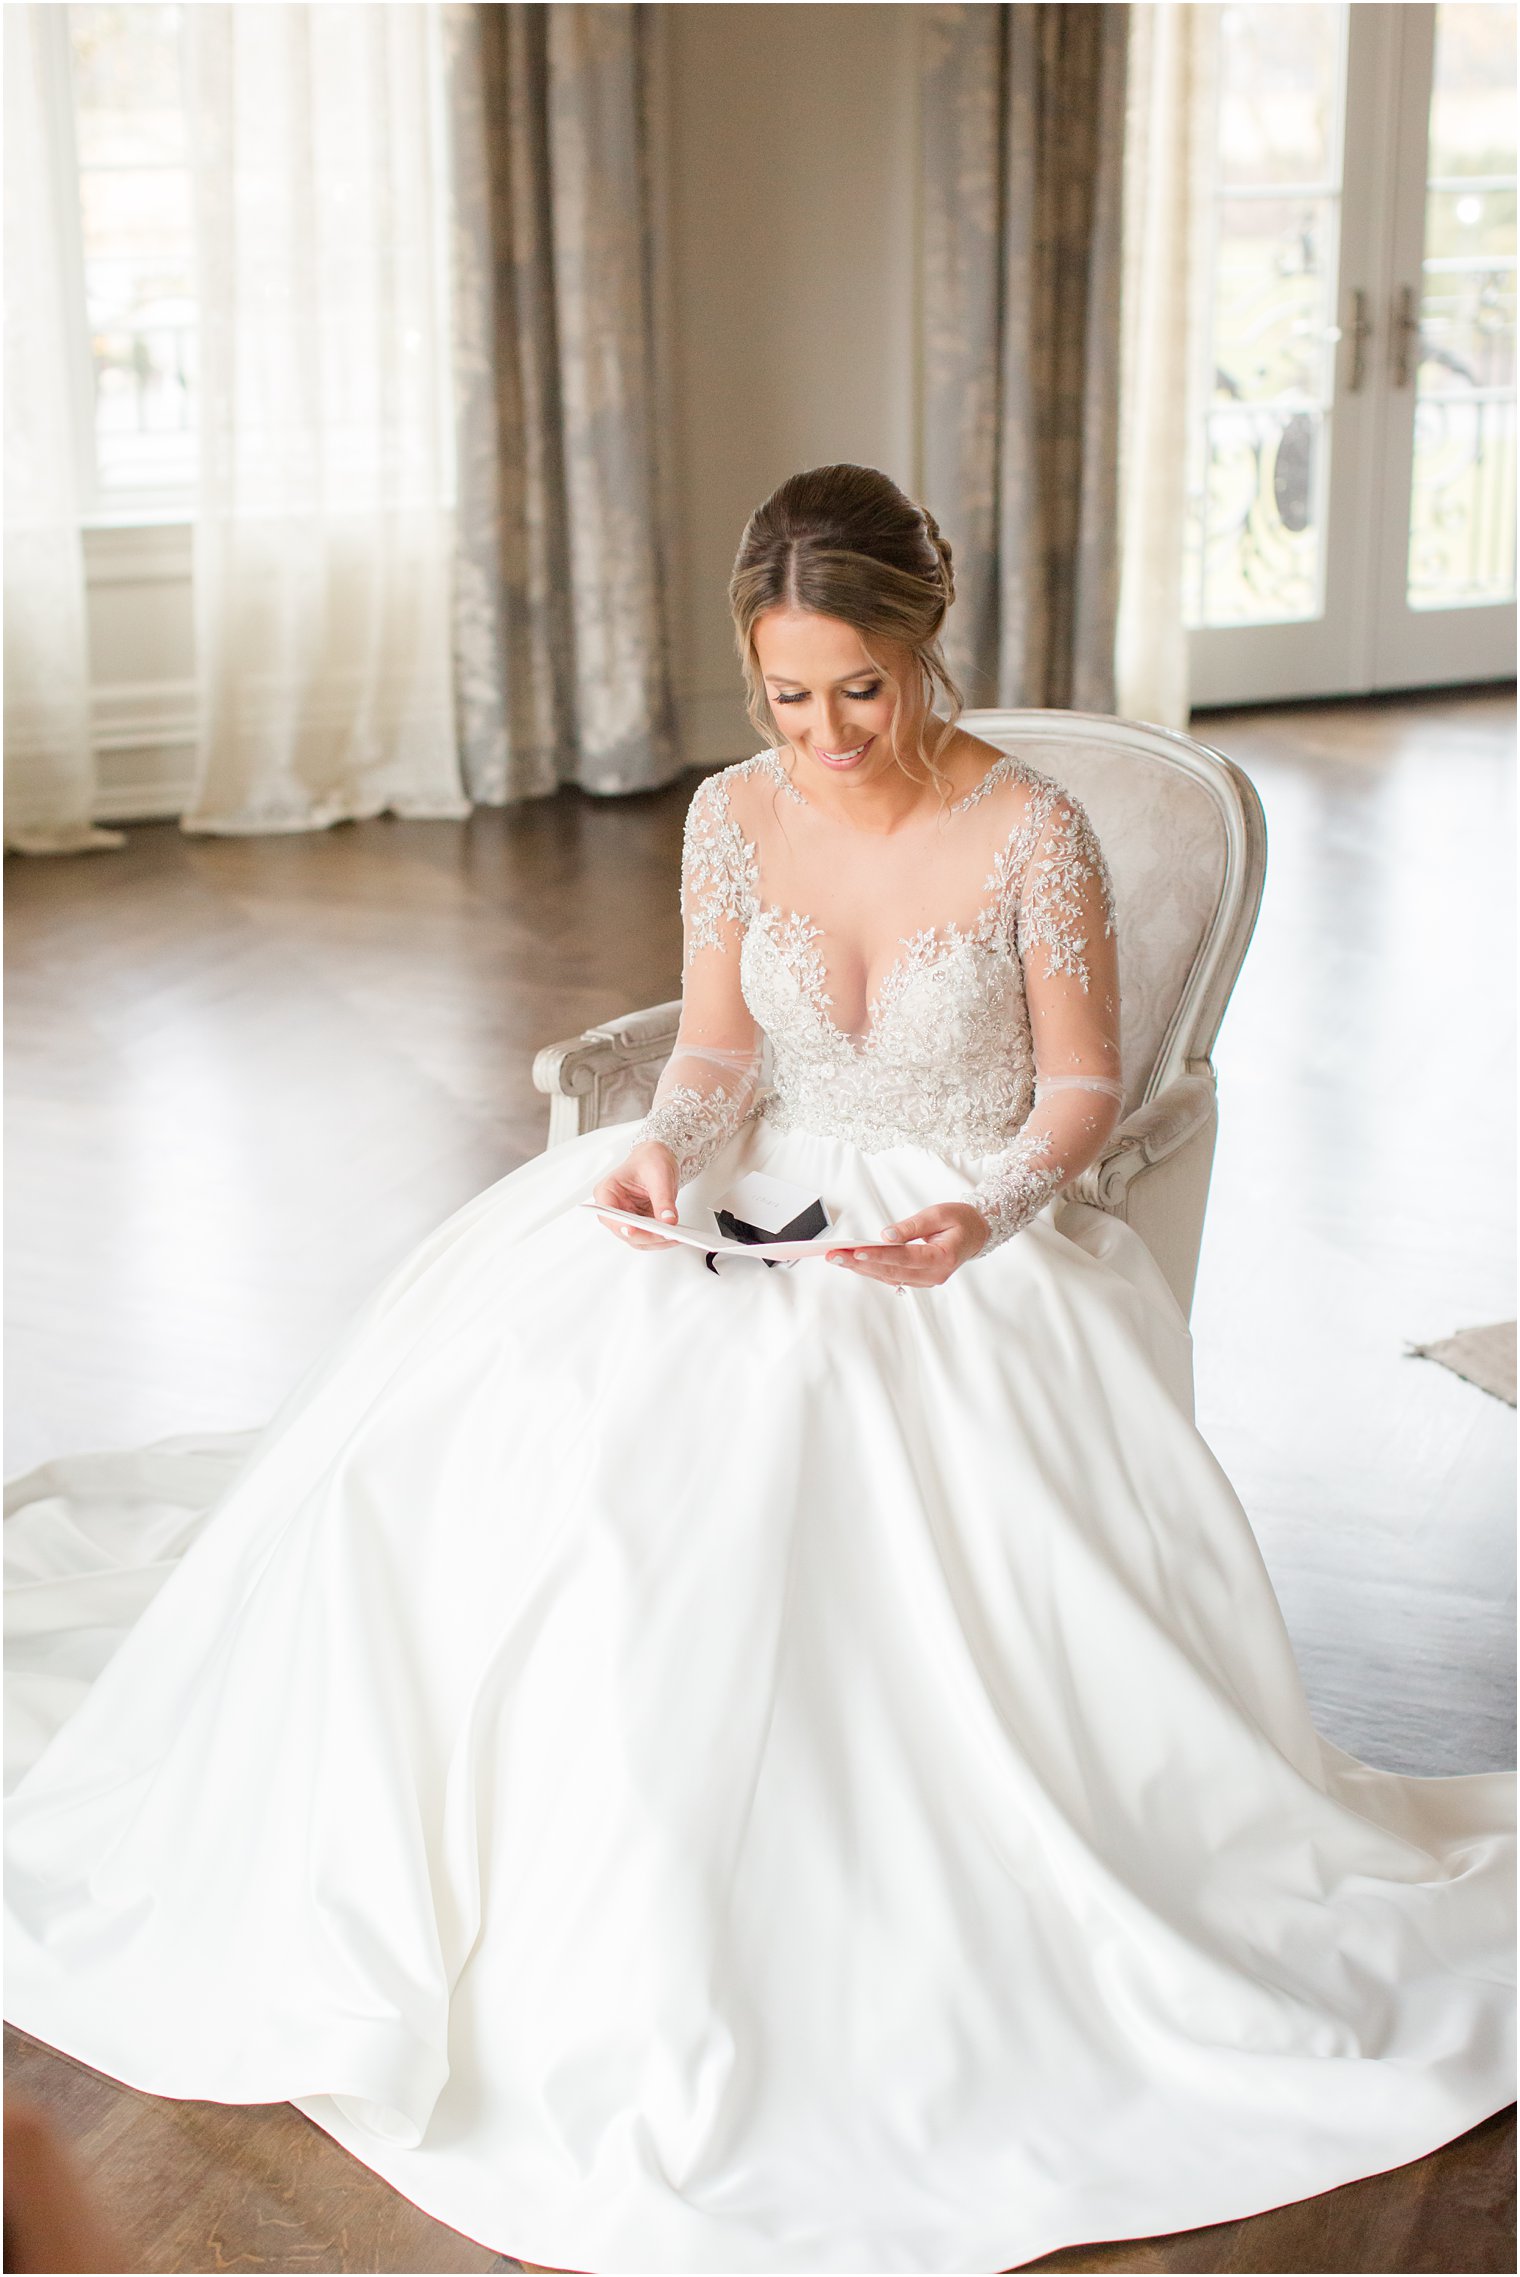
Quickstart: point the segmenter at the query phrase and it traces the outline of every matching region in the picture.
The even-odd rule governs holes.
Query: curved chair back
[[[1125,1113],[1157,1097],[1180,1074],[1213,1072],[1209,1056],[1254,927],[1265,878],[1266,830],[1260,799],[1250,779],[1236,763],[1186,733],[1110,715],[1047,709],[983,709],[962,714],[966,729],[1056,779],[1086,807],[1109,864],[1117,904]]]

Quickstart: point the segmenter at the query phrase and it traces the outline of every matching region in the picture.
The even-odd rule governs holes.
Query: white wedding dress
[[[838,823],[793,783],[780,747],[703,780],[686,824],[684,1027],[649,1116],[559,1145],[483,1191],[408,1255],[263,1430],[59,1461],[9,1490],[8,2018],[36,2037],[150,2094],[236,2103],[288,2100],[421,2208],[494,2250],[581,2271],[1001,2271],[1071,2243],[1151,2235],[1248,2215],[1416,2159],[1513,2098],[1513,1773],[1419,1779],[1369,1768],[1319,1737],[1248,1517],[1193,1420],[1190,1333],[1162,1274],[1130,1227],[1056,1191],[1068,1164],[1117,1114],[1117,1014],[1094,990],[1114,911],[1107,869],[1081,804],[1013,756],[930,824],[878,838]],[[977,1197],[995,1239],[942,1284],[901,1294],[845,1267],[637,1249],[578,1204],[642,1131],[676,1148],[692,1221],[750,1168],[806,1185],[855,1239],[927,1205]]]

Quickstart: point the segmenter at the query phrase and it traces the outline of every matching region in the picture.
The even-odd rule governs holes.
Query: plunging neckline
[[[826,933],[811,914],[755,897],[755,916],[796,979],[821,1027],[858,1062],[868,1058],[878,1039],[880,1018],[901,978],[914,968],[926,970],[948,951],[979,943],[995,900],[1006,883],[1004,868],[1009,844],[1028,820],[1027,811],[1008,833],[985,882],[983,902],[969,924],[930,925],[899,939],[901,952],[883,974],[866,1006],[866,1026],[859,1032],[843,1029],[831,1015],[826,961],[812,944]],[[953,815],[974,804],[1010,772],[1026,772],[1013,754],[1005,752],[985,771],[978,783],[946,810]],[[781,761],[779,747],[769,747],[760,755],[777,781],[798,801],[814,811],[821,811],[793,781]],[[790,954],[768,922],[771,918],[792,931]],[[757,883],[760,868],[758,849],[748,840]]]

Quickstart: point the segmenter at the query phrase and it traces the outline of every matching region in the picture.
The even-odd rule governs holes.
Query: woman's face
[[[835,778],[863,783],[897,768],[891,745],[891,725],[912,653],[900,644],[874,643],[888,670],[873,665],[857,630],[840,620],[811,611],[779,607],[766,612],[754,624],[754,646],[772,713],[781,732],[804,766]],[[916,721],[905,713],[899,725],[899,741],[911,753]]]

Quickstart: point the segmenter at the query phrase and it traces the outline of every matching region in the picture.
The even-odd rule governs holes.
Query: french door
[[[1186,602],[1192,701],[1199,706],[1509,678],[1515,672],[1515,8],[1506,0],[1291,5],[1269,1],[1219,9],[1206,315],[1196,327],[1200,363],[1191,376]]]

